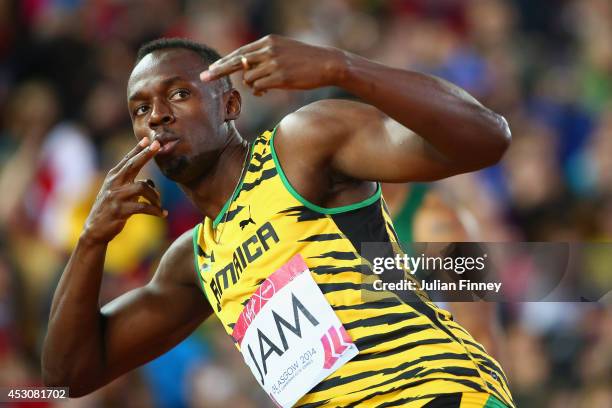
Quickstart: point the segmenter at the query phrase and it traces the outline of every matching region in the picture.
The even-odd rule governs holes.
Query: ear
[[[239,117],[241,110],[241,95],[237,90],[232,88],[231,90],[224,95],[225,111],[225,121],[235,120]]]

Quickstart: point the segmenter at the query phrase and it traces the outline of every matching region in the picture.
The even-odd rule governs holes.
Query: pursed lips
[[[170,152],[178,142],[179,138],[171,134],[167,133],[158,134],[152,137],[152,141],[156,140],[160,143],[161,147],[159,151],[158,150],[158,155]]]

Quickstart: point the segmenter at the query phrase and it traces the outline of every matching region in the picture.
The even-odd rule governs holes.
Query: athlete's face
[[[198,74],[208,67],[197,53],[183,49],[168,49],[154,52],[144,57],[134,68],[128,82],[128,105],[135,135],[138,140],[147,137],[152,141],[158,139],[162,147],[154,158],[163,174],[175,181],[186,184],[199,178],[207,172],[215,162],[223,148],[227,139],[222,129],[227,118],[225,113],[224,92],[219,80],[214,83],[202,83]]]

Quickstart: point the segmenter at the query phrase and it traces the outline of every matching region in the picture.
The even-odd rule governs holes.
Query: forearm
[[[415,72],[391,68],[360,57],[356,55],[342,52],[336,69],[335,84],[374,106],[395,120],[413,131],[426,140],[450,161],[476,167],[491,164],[499,159],[507,147],[510,137],[510,131],[504,118],[484,107],[464,90],[439,78]]]
[[[50,385],[65,385],[76,387],[91,380],[86,377],[103,375],[100,370],[103,359],[102,322],[99,305],[99,294],[107,244],[88,241],[86,237],[82,235],[63,273],[53,298],[50,315],[47,334],[43,345],[42,366],[44,382]],[[79,384],[74,383],[78,380]]]

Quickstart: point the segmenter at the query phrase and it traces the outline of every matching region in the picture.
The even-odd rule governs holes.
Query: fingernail
[[[208,81],[211,79],[212,75],[210,71],[208,70],[204,71],[200,74],[200,79],[203,81]]]
[[[150,150],[155,151],[157,151],[160,147],[160,143],[156,140],[152,142],[150,146]]]
[[[156,187],[154,181],[151,179],[146,179],[145,181],[147,184],[153,188],[155,188]]]
[[[148,145],[149,141],[148,137],[145,137],[139,141],[139,145],[142,147],[144,147]]]
[[[167,217],[168,213],[168,211],[164,209],[162,212],[163,217]]]

